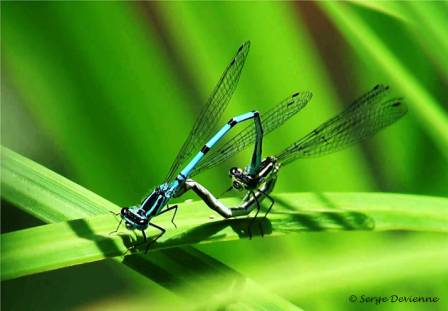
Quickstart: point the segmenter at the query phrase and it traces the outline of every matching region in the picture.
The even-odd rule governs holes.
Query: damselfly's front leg
[[[117,232],[118,232],[119,228],[121,225],[123,221],[123,219],[120,219],[120,220],[115,230],[110,232],[109,235],[111,235]],[[112,213],[115,217],[120,215],[120,213],[115,213],[117,212],[110,211],[110,213]]]
[[[141,231],[143,238],[143,242],[135,244],[128,248],[124,255],[126,255],[128,251],[133,251],[139,249],[141,246],[146,244],[145,251],[145,255],[149,250],[150,246],[155,243],[158,239],[164,235],[166,231],[166,229],[149,222],[148,225],[153,227],[159,230],[160,232],[156,237],[149,240],[144,230],[141,230]]]

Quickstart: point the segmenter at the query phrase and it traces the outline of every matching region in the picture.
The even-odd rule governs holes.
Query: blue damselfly
[[[238,123],[253,119],[256,126],[249,127],[251,135],[250,141],[245,141],[244,145],[255,142],[254,154],[248,168],[248,172],[256,172],[261,164],[261,159],[263,128],[266,134],[279,126],[289,118],[303,108],[311,98],[311,92],[297,93],[288,98],[279,105],[280,109],[277,113],[280,117],[274,122],[262,125],[258,111],[250,112],[234,117],[213,136],[214,129],[228,104],[235,90],[250,47],[250,42],[246,42],[240,48],[224,72],[208,100],[176,158],[164,182],[158,186],[137,206],[126,207],[122,208],[120,213],[121,219],[116,232],[123,221],[129,230],[141,230],[145,243],[147,239],[145,231],[149,226],[159,229],[160,233],[148,243],[146,249],[166,232],[165,229],[151,222],[152,218],[167,212],[173,210],[172,222],[175,226],[174,220],[177,210],[177,205],[169,206],[169,201],[181,195],[189,189],[190,176],[199,172],[197,169],[206,154]],[[224,160],[216,154],[212,157],[218,160],[208,159],[213,160],[213,164],[209,163],[207,169]],[[203,200],[205,194],[211,194],[205,187],[201,186],[201,191],[196,191]],[[181,166],[185,167],[178,173]]]

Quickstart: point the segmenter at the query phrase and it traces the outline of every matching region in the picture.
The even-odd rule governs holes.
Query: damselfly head
[[[131,207],[129,208],[125,207],[121,209],[121,217],[123,220],[127,229],[132,230],[138,229],[139,230],[144,230],[147,228],[148,224],[148,219],[138,213],[139,209],[135,207]]]
[[[232,167],[229,171],[230,178],[231,177],[239,177],[243,174],[243,170],[237,167]]]
[[[245,175],[243,170],[239,168],[236,167],[232,167],[229,171],[229,175],[232,179],[232,187],[237,190],[240,191],[244,189],[245,189],[246,185],[244,181],[244,179]]]

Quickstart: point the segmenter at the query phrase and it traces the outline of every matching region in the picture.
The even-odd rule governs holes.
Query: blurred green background
[[[240,44],[251,39],[252,45],[239,85],[223,121],[236,114],[255,109],[265,111],[295,91],[308,90],[314,93],[313,101],[298,115],[264,141],[265,154],[276,153],[340,110],[377,83],[389,84],[397,95],[403,96],[409,108],[409,114],[396,124],[359,146],[322,158],[296,161],[281,172],[276,192],[377,191],[447,196],[448,192],[448,33],[448,4],[444,2],[299,2],[1,2],[1,122],[2,144],[44,165],[121,206],[134,204],[163,179],[208,95]],[[347,233],[306,233],[286,238],[245,240],[197,247],[204,259],[210,256],[225,267],[253,280],[300,307],[312,310],[360,309],[347,301],[349,294],[388,295],[434,295],[446,298],[431,308],[448,309],[448,274],[430,250],[448,245],[446,235],[431,233]],[[115,262],[100,262],[9,281],[2,283],[2,310],[71,310],[170,309],[200,299],[200,290],[187,290],[192,281],[184,280],[175,286],[167,286],[157,278],[145,277]],[[244,165],[249,157],[247,151],[197,178],[215,193],[220,193],[229,186],[227,171],[230,165]],[[2,232],[38,225],[37,221],[2,201]],[[200,281],[205,287],[216,281],[212,274],[200,270],[179,277]],[[394,310],[425,309],[429,306],[395,304],[380,307]],[[174,254],[170,260],[188,260]],[[237,304],[235,310],[245,309]],[[379,306],[365,305],[367,309]]]

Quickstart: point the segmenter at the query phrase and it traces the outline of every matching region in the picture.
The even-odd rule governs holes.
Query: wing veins
[[[400,98],[384,99],[389,92],[387,86],[379,85],[355,101],[340,114],[327,121],[278,154],[277,158],[285,165],[299,158],[316,157],[335,152],[357,143],[376,133],[401,118],[407,111],[405,106]]]
[[[239,48],[236,54],[224,72],[211,94],[180,150],[170,169],[165,181],[171,181],[183,163],[192,156],[193,152],[198,151],[209,137],[213,134],[212,132],[228,104],[235,90],[237,85],[250,48],[250,43],[248,40]]]
[[[264,136],[268,134],[277,128],[305,107],[312,97],[312,92],[302,92],[300,93],[296,93],[280,102],[279,104],[260,116],[264,134]],[[256,134],[255,127],[252,123],[239,132],[223,145],[219,148],[214,150],[208,154],[207,158],[196,168],[192,174],[193,176],[222,162],[248,147],[250,144],[254,143]]]

